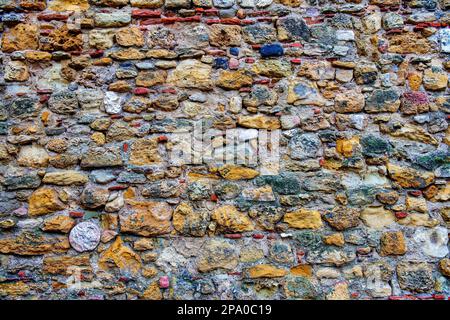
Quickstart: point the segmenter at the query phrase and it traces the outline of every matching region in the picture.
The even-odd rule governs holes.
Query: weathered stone
[[[426,89],[434,91],[446,89],[448,84],[448,77],[447,72],[446,72],[442,70],[436,70],[432,68],[430,69],[425,70],[423,78],[423,84]]]
[[[201,249],[201,253],[197,261],[197,267],[200,272],[207,272],[218,269],[233,270],[237,266],[238,262],[238,255],[235,249],[235,247],[225,240],[213,239],[208,241],[203,245]]]
[[[414,32],[402,32],[404,33],[394,34],[389,37],[389,44],[388,51],[394,53],[406,54],[410,53],[419,54],[425,54],[431,51],[431,47],[429,41],[418,33]]]
[[[278,38],[280,41],[284,41],[291,40],[289,41],[303,40],[308,41],[310,38],[310,31],[308,27],[303,19],[298,17],[285,17],[277,20],[277,26]]]
[[[89,45],[94,48],[99,49],[106,49],[111,48],[114,44],[113,40],[114,38],[114,32],[110,29],[96,29],[89,31]]]
[[[237,121],[240,126],[248,128],[263,129],[273,130],[281,128],[280,127],[280,122],[278,118],[266,116],[261,114],[257,114],[259,115],[249,116],[239,116]]]
[[[93,147],[88,150],[83,155],[81,162],[81,167],[89,168],[93,168],[115,166],[121,166],[123,163],[119,149],[115,148],[107,148]]]
[[[252,66],[252,71],[257,74],[263,76],[274,78],[280,78],[289,76],[292,73],[291,66],[287,61],[281,60],[269,59],[264,60],[260,60]]]
[[[59,198],[58,194],[55,190],[50,188],[43,187],[38,189],[32,193],[29,199],[28,204],[29,208],[28,209],[28,213],[32,216],[38,216],[43,215],[62,210],[66,207]]]
[[[16,81],[20,82],[27,81],[29,78],[29,73],[27,65],[22,62],[18,61],[11,61],[6,65],[4,79],[7,81]]]
[[[323,218],[327,222],[335,229],[341,231],[354,227],[358,226],[359,224],[360,211],[357,209],[346,207],[340,206],[335,208],[331,211],[326,213]]]
[[[15,297],[26,296],[31,290],[31,289],[26,283],[22,281],[18,281],[18,282],[5,283],[1,283],[0,286],[0,296],[5,297]]]
[[[47,166],[49,161],[49,155],[45,149],[37,145],[30,145],[24,146],[20,149],[18,156],[17,161],[20,166],[38,168]]]
[[[448,255],[449,251],[447,244],[448,244],[448,233],[446,228],[442,227],[438,227],[431,229],[417,229],[414,235],[414,240],[426,255],[435,258],[442,258]]]
[[[360,217],[364,224],[371,228],[379,230],[384,228],[394,223],[395,221],[395,216],[390,210],[386,210],[382,207],[368,207],[361,211]]]
[[[129,164],[140,166],[150,165],[161,162],[162,159],[158,152],[158,143],[156,139],[136,139],[131,146],[129,160]]]
[[[193,88],[203,90],[208,90],[212,88],[213,83],[211,78],[211,74],[212,68],[208,65],[200,62],[196,60],[187,59],[179,63],[174,71],[171,72],[168,77],[167,82],[183,88]]]
[[[281,269],[271,265],[261,264],[260,264],[250,268],[245,272],[247,272],[249,277],[254,279],[255,278],[273,278],[282,277],[286,275],[287,271],[283,269]]]
[[[239,89],[246,86],[251,86],[253,82],[253,78],[251,77],[250,73],[242,69],[238,71],[222,71],[219,75],[216,85],[220,87],[225,89],[234,90]]]
[[[82,34],[70,31],[66,24],[61,27],[56,29],[51,32],[48,37],[49,41],[41,44],[40,50],[51,51],[63,50],[64,51],[73,51],[82,50],[83,45],[83,41]]]
[[[54,232],[69,233],[70,230],[74,227],[75,223],[75,222],[71,217],[60,215],[59,215],[52,218],[46,219],[43,224],[42,226],[42,230],[46,232]]]
[[[48,256],[44,257],[43,264],[43,272],[48,274],[59,275],[68,275],[72,274],[73,268],[78,267],[85,270],[90,270],[90,263],[89,254],[83,254],[76,256]]]
[[[130,0],[130,3],[132,7],[147,8],[152,8],[150,9],[162,7],[161,6],[165,3],[164,2],[163,0]]]
[[[434,181],[434,174],[430,172],[416,170],[412,168],[407,168],[390,163],[386,166],[388,171],[389,177],[398,183],[401,187],[408,188],[424,188],[429,185]]]
[[[335,100],[335,111],[339,113],[344,113],[361,112],[364,108],[365,104],[365,100],[362,94],[352,90],[350,90],[336,95]]]
[[[219,229],[225,232],[241,232],[250,231],[254,228],[253,224],[249,218],[245,213],[240,212],[233,206],[229,205],[225,205],[215,209],[210,218],[217,223]]]
[[[42,181],[47,184],[64,185],[83,185],[88,181],[88,177],[84,174],[76,171],[70,170],[60,171],[46,173]]]
[[[406,92],[402,94],[401,105],[401,109],[400,107],[401,112],[408,115],[422,113],[429,111],[429,101],[427,96],[425,93],[417,92]]]
[[[69,114],[75,114],[78,109],[78,101],[77,96],[75,92],[67,91],[60,91],[60,92],[53,94],[50,98],[48,102],[49,109],[55,113],[68,115]]]
[[[317,87],[314,83],[307,81],[298,80],[294,80],[289,83],[288,92],[287,103],[297,105],[308,105],[322,106],[326,103],[323,98],[319,92]]]
[[[383,256],[390,255],[403,255],[406,253],[407,249],[403,233],[400,231],[394,231],[392,232],[386,232],[382,234],[380,241],[381,248],[379,253]]]
[[[95,249],[99,243],[101,235],[101,231],[98,225],[92,222],[86,221],[87,222],[82,222],[76,225],[71,231],[69,237],[70,244],[76,251],[80,252],[91,251]]]
[[[113,12],[111,13],[96,13],[94,17],[94,22],[96,26],[101,27],[120,27],[128,25],[131,21],[131,15],[127,12]]]
[[[440,259],[439,265],[439,269],[441,273],[447,277],[450,277],[450,259],[446,258],[445,258],[441,260]]]
[[[66,237],[44,237],[34,233],[24,232],[15,237],[9,237],[0,239],[0,253],[5,254],[13,254],[27,256],[48,254],[49,253],[61,253],[65,252],[70,248],[69,243]]]
[[[127,47],[132,46],[136,46],[140,47],[144,45],[144,38],[143,34],[138,27],[131,27],[129,28],[124,28],[119,30],[115,33],[115,37],[116,41],[119,45]]]
[[[207,212],[194,212],[194,209],[187,202],[183,202],[174,210],[172,222],[175,230],[184,235],[203,236],[205,235],[207,227],[209,223],[209,217]]]
[[[26,24],[20,23],[3,34],[2,41],[2,52],[10,52],[29,49],[34,50],[38,49],[39,44],[38,35],[38,25]]]
[[[209,27],[209,40],[211,45],[219,47],[240,46],[242,40],[241,37],[241,27],[239,26],[231,25],[215,24]]]
[[[290,212],[285,214],[283,221],[287,223],[290,227],[298,229],[317,229],[322,227],[323,225],[321,217],[320,212],[316,210],[304,209],[299,209],[301,210]]]
[[[104,206],[106,203],[108,199],[109,195],[109,191],[106,189],[100,188],[93,186],[87,186],[83,191],[80,198],[81,203],[84,207],[88,208],[93,209]]]
[[[312,133],[306,133],[302,134],[298,134],[292,137],[289,143],[289,147],[290,155],[292,159],[302,160],[315,157],[319,155],[321,144],[320,140],[316,134]]]
[[[170,221],[172,217],[172,209],[166,202],[142,201],[128,200],[127,202],[130,204],[134,212],[128,215],[120,215],[121,232],[144,236],[155,236],[168,233],[171,231],[172,227]]]
[[[400,287],[404,290],[421,293],[422,292],[429,292],[433,288],[435,280],[434,281],[432,266],[425,262],[401,261],[397,266],[397,276]]]
[[[395,112],[399,109],[400,103],[400,99],[399,93],[392,89],[388,89],[386,90],[375,90],[366,100],[365,111],[369,113],[388,112]]]
[[[142,262],[140,256],[137,254],[130,248],[124,244],[121,237],[117,237],[113,244],[110,245],[109,248],[102,253],[99,258],[99,267],[105,270],[112,268],[116,268],[136,274],[140,270],[142,266]]]
[[[48,8],[51,10],[59,12],[70,11],[76,11],[74,12],[84,11],[88,10],[90,6],[88,0],[55,0],[50,3]]]
[[[259,173],[259,172],[253,169],[234,165],[225,165],[219,168],[215,168],[213,171],[217,170],[218,173],[224,178],[228,180],[233,180],[252,179],[260,174]]]
[[[381,131],[390,135],[394,137],[399,137],[411,140],[435,145],[439,144],[438,140],[424,129],[421,127],[407,123],[405,124],[394,122],[387,125],[383,124],[380,125],[380,129]]]

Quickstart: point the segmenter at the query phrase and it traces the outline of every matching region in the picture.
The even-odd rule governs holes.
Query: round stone
[[[69,236],[69,240],[71,245],[76,251],[80,252],[91,251],[95,249],[99,243],[101,235],[101,231],[98,225],[91,222],[81,222],[74,227],[71,231]]]

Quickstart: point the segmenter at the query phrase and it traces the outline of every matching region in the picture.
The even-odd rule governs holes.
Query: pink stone
[[[169,277],[167,276],[161,276],[159,280],[159,284],[160,288],[161,288],[165,289],[169,287]]]

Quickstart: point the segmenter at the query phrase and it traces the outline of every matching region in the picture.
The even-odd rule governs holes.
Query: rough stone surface
[[[83,222],[76,225],[71,231],[69,236],[69,240],[71,245],[76,251],[80,252],[91,251],[96,248],[100,241],[101,231],[97,224],[90,222]]]
[[[450,299],[449,229],[450,225],[449,144],[450,1],[446,0],[275,0],[0,0],[0,299],[55,300],[61,299],[108,300],[142,299],[207,300],[325,299],[332,300],[400,299]],[[71,284],[78,274],[82,283]]]

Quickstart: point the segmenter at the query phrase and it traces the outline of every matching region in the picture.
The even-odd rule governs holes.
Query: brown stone
[[[28,209],[28,213],[32,216],[38,216],[43,215],[62,210],[65,208],[65,205],[60,201],[58,193],[54,189],[43,187],[33,192],[29,199],[28,204],[29,208]]]
[[[68,275],[72,274],[74,268],[80,268],[83,270],[91,270],[90,263],[90,259],[89,254],[82,254],[75,256],[48,256],[44,257],[43,263],[43,267],[42,269],[44,273],[51,274],[55,274]]]
[[[286,270],[278,268],[274,266],[265,264],[261,264],[250,268],[247,271],[249,277],[252,278],[274,278],[281,277],[285,276],[288,272]]]
[[[239,89],[245,86],[251,86],[253,82],[253,79],[250,73],[242,69],[237,71],[229,71],[225,70],[220,73],[216,85],[225,89],[234,90]]]
[[[430,52],[431,48],[429,41],[425,38],[421,36],[419,32],[402,32],[404,33],[394,34],[389,37],[389,44],[388,51],[393,53],[406,54],[414,53],[415,54],[425,54]]]
[[[138,27],[130,27],[129,28],[125,28],[121,29],[116,32],[115,37],[116,41],[119,45],[127,47],[134,46],[142,47],[144,44],[144,38],[143,34]]]
[[[191,205],[187,202],[181,202],[174,211],[173,216],[173,220],[172,222],[175,230],[181,234],[187,235],[200,236],[200,237],[205,235],[207,227],[209,223],[209,215],[205,212],[195,212]]]
[[[163,297],[161,289],[159,287],[158,282],[154,282],[150,284],[144,292],[141,297],[141,299],[148,300],[162,300]]]
[[[52,58],[52,54],[44,51],[27,51],[25,54],[25,58],[29,61],[33,63],[38,62],[50,61]]]
[[[118,268],[124,271],[128,271],[135,274],[141,269],[142,264],[140,256],[137,254],[130,248],[124,244],[121,237],[117,237],[115,241],[109,247],[109,248],[102,253],[99,258],[98,264],[100,268],[106,270],[110,268]]]
[[[259,115],[244,116],[246,115],[240,116],[238,116],[238,120],[237,121],[240,126],[248,128],[263,129],[273,130],[278,129],[281,127],[280,121],[278,118],[274,117],[266,116],[262,114],[257,114]]]
[[[158,149],[158,141],[155,139],[136,139],[131,146],[130,150],[130,154],[128,163],[132,165],[141,166],[150,165],[161,162],[163,160],[159,154]]]
[[[332,245],[341,247],[344,246],[345,243],[344,236],[342,233],[335,233],[324,237],[323,242],[328,245]]]
[[[223,47],[236,46],[240,46],[242,41],[241,34],[241,26],[229,25],[219,24],[215,24],[210,26],[210,30],[209,34],[210,38],[209,37],[211,46]]]
[[[348,113],[359,112],[364,109],[365,103],[364,95],[358,92],[353,90],[349,90],[342,93],[337,94],[335,98],[335,111],[339,113]]]
[[[47,51],[55,51],[59,50],[68,51],[81,51],[83,48],[83,41],[82,34],[75,34],[70,32],[66,24],[63,25],[63,26],[52,31],[48,37],[50,42],[41,44],[41,49]]]
[[[138,60],[143,59],[145,58],[145,54],[139,50],[135,48],[128,48],[130,49],[117,50],[111,53],[110,57],[116,60],[122,61],[129,60]]]
[[[328,222],[334,229],[341,231],[354,227],[358,226],[359,222],[360,211],[358,209],[341,206],[334,208],[331,212],[327,212],[324,216],[324,220]]]
[[[433,68],[425,70],[423,78],[423,84],[425,88],[425,89],[433,91],[445,90],[447,88],[448,82],[448,75],[446,71],[440,70],[435,70]]]
[[[61,185],[65,186],[66,185],[83,185],[88,182],[88,176],[83,173],[73,170],[66,170],[64,171],[60,171],[50,172],[46,173],[43,179],[43,182],[48,184]]]
[[[254,228],[253,224],[247,214],[238,211],[234,206],[230,205],[226,205],[216,208],[211,216],[212,220],[217,223],[218,227],[221,231],[234,233],[235,232],[244,232],[253,230]]]
[[[15,237],[11,237],[0,239],[0,253],[5,254],[12,254],[28,256],[35,255],[41,255],[49,253],[62,253],[67,251],[70,247],[67,237],[44,237],[35,233],[24,232]]]
[[[386,167],[388,171],[389,177],[396,182],[403,188],[424,188],[431,184],[434,180],[434,174],[431,172],[421,171],[406,167],[402,167],[391,163],[388,163]]]

